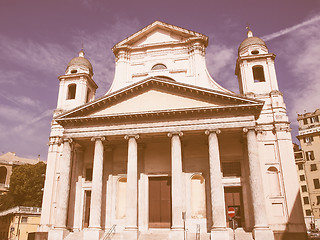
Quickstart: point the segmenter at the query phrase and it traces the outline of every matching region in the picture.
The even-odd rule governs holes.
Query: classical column
[[[183,229],[183,223],[182,214],[183,208],[182,201],[183,203],[182,178],[182,156],[180,136],[184,136],[182,132],[174,132],[172,133],[168,133],[168,136],[171,137],[171,181],[172,203],[172,229]]]
[[[254,228],[253,233],[255,236],[255,240],[274,239],[273,234],[268,225],[268,220],[266,211],[265,198],[262,181],[262,176],[259,157],[257,137],[256,134],[255,129],[246,129],[245,127],[244,131],[247,135],[248,158],[249,164],[249,172],[250,170],[249,178],[252,198],[254,217]]]
[[[57,213],[55,219],[55,228],[58,229],[65,229],[66,227],[68,204],[70,187],[71,163],[72,156],[71,153],[71,145],[72,139],[68,138],[64,138],[66,139],[63,139],[63,148],[62,157],[60,160],[60,168],[59,185],[58,194]]]
[[[137,141],[136,141],[139,137],[139,135],[126,135],[124,138],[128,140],[128,150],[127,181],[126,194],[127,198],[126,203],[126,225],[125,229],[128,230],[136,230],[137,228],[137,216],[138,196],[137,192],[138,184],[137,180],[138,176],[138,164],[137,166],[138,160],[138,154]]]
[[[92,185],[91,196],[90,211],[89,228],[92,229],[101,229],[101,214],[102,196],[102,192],[103,170],[103,161],[104,147],[102,141],[106,140],[105,139],[104,137],[96,137],[91,139],[91,141],[95,141],[94,157],[93,164],[93,172]]]
[[[54,185],[56,166],[57,159],[58,153],[59,137],[50,137],[49,146],[49,148],[47,160],[46,175],[44,189],[42,207],[41,219],[40,224],[40,231],[48,231],[50,228],[50,224],[52,224],[50,220],[51,218],[51,214],[53,206],[52,207],[54,193],[53,191]]]
[[[213,223],[212,228],[213,235],[220,235],[218,236],[214,236],[214,239],[226,239],[228,233],[226,230],[226,216],[225,205],[224,190],[222,182],[222,176],[220,160],[219,146],[217,134],[221,132],[220,130],[207,130],[204,134],[208,135],[209,155],[210,176],[211,190],[212,219]]]

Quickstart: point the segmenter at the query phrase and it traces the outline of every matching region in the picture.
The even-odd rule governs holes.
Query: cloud
[[[294,77],[292,77],[286,81],[291,81],[286,94],[289,100],[287,101],[288,107],[289,117],[294,124],[297,125],[296,116],[297,118],[296,112],[301,113],[305,110],[312,113],[315,109],[320,107],[319,92],[320,94],[320,50],[319,46],[320,32],[319,30],[320,26],[320,21],[315,21],[304,27],[305,28],[300,28],[295,31],[290,33],[283,43],[282,51],[281,55],[283,55],[290,74]]]
[[[112,24],[106,24],[103,28],[103,30],[90,34],[84,31],[80,31],[76,33],[72,44],[79,46],[83,43],[86,56],[89,59],[93,66],[94,74],[94,81],[98,84],[99,88],[96,95],[104,95],[109,88],[113,80],[114,75],[115,61],[115,57],[111,49],[115,44],[123,39],[128,36],[128,33],[134,33],[139,27],[139,22],[134,19],[130,21],[126,20],[119,20]]]
[[[207,67],[212,77],[217,83],[230,90],[235,92],[239,92],[238,82],[236,77],[234,73],[235,64],[235,60],[237,57],[237,53],[235,49],[222,43],[216,43],[207,47],[206,55]]]
[[[271,40],[275,38],[279,37],[297,30],[301,28],[317,22],[320,21],[320,16],[316,16],[308,20],[307,20],[301,23],[295,25],[291,27],[286,28],[279,31],[262,37],[263,40],[266,41]]]
[[[50,73],[57,74],[61,72],[65,67],[64,65],[66,61],[66,55],[71,54],[69,49],[60,45],[56,43],[42,43],[30,40],[12,39],[8,37],[2,36],[0,38],[0,56],[3,60],[10,61],[23,67],[43,72],[43,73],[50,74]]]

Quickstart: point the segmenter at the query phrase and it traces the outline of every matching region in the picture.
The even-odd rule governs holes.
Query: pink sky
[[[114,57],[111,49],[113,45],[156,20],[160,20],[175,25],[202,33],[209,36],[209,45],[207,49],[207,64],[212,77],[221,85],[238,93],[238,83],[234,72],[238,46],[246,36],[245,25],[249,23],[255,36],[264,37],[270,52],[277,54],[276,67],[280,89],[284,95],[291,124],[294,142],[297,134],[296,112],[312,111],[319,106],[320,76],[320,0],[301,1],[297,0],[273,0],[265,1],[241,0],[215,1],[209,0],[185,1],[116,0],[105,1],[91,0],[31,0],[25,1],[0,1],[0,154],[10,151],[15,152],[20,156],[36,158],[39,153],[42,160],[46,160],[47,148],[52,111],[56,106],[59,83],[57,77],[63,74],[69,61],[76,56],[83,42],[86,56],[92,63],[94,70],[94,78],[99,86],[96,98],[106,93],[113,79],[114,67]]]

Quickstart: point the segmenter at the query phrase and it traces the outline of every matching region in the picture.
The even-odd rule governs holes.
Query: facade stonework
[[[240,94],[236,94],[222,87],[211,78],[205,64],[205,50],[209,41],[205,35],[157,21],[117,44],[112,49],[116,58],[116,66],[113,84],[104,97],[93,100],[97,86],[94,82],[91,63],[84,57],[83,51],[69,63],[64,76],[59,76],[60,84],[58,106],[52,123],[40,231],[47,231],[49,240],[74,238],[85,239],[102,239],[109,231],[114,239],[184,239],[187,230],[187,237],[192,239],[200,235],[202,239],[232,239],[231,224],[226,212],[229,207],[234,207],[239,228],[235,233],[243,239],[305,239],[305,229],[288,119],[282,95],[278,88],[274,63],[275,55],[269,53],[266,45],[260,38],[254,37],[250,30],[247,38],[241,43],[235,72],[240,83]]]

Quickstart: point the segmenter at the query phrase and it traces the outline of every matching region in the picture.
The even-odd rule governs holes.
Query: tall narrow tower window
[[[265,82],[265,78],[264,73],[263,66],[259,65],[255,66],[252,67],[252,68],[254,80],[254,82]]]
[[[75,99],[76,93],[76,84],[71,84],[69,85],[68,86],[68,92],[67,99]]]
[[[152,68],[152,70],[160,70],[167,69],[167,67],[163,64],[155,64]]]
[[[4,184],[6,183],[7,171],[6,167],[2,166],[1,168],[0,166],[0,184]]]

